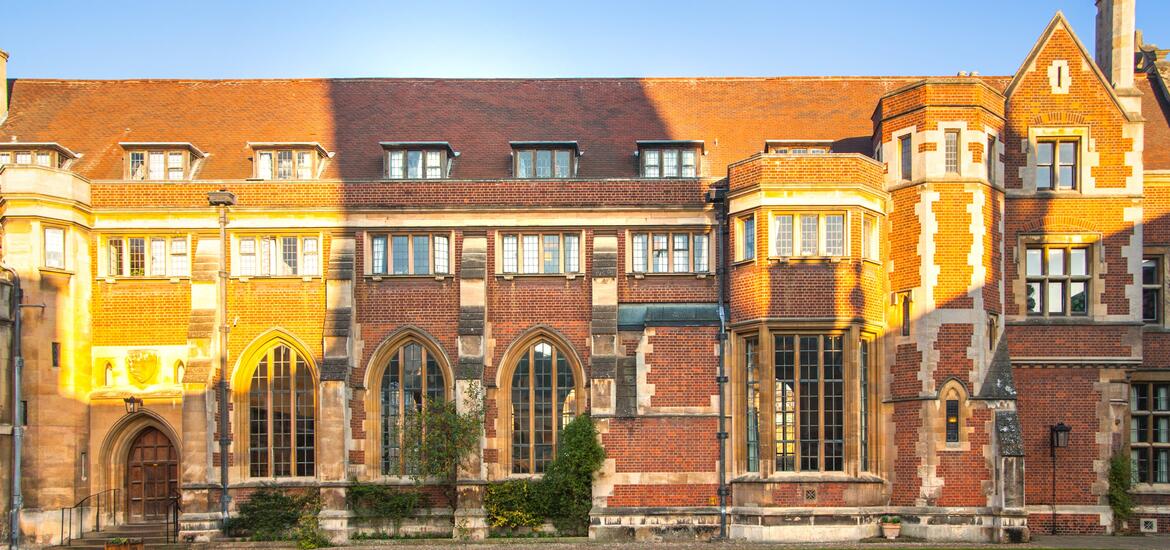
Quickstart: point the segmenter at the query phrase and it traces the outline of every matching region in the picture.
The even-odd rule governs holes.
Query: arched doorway
[[[165,434],[155,427],[147,427],[138,434],[130,445],[126,461],[125,491],[127,513],[129,522],[142,522],[161,521],[166,518],[171,500],[179,496],[178,479],[178,454],[172,442]]]

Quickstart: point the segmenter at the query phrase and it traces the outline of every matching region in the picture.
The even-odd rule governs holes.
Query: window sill
[[[585,275],[582,273],[497,273],[496,277],[506,281],[513,280],[517,278],[526,279],[553,278],[563,278],[567,280],[574,280]]]
[[[114,284],[120,281],[133,282],[138,281],[163,282],[178,283],[182,281],[190,280],[190,276],[169,277],[163,276],[116,276],[112,277],[98,277],[98,281],[103,281],[109,284]]]
[[[769,256],[768,261],[773,264],[780,263],[836,263],[847,262],[853,259],[849,256]]]
[[[731,263],[732,267],[738,267],[744,265],[754,264],[757,258],[748,258],[735,260]]]
[[[305,276],[267,276],[249,275],[245,276],[239,275],[232,275],[230,278],[238,281],[242,283],[246,283],[255,280],[282,280],[286,281],[299,280],[306,282],[311,282],[323,278],[319,275]]]
[[[754,473],[742,474],[730,480],[734,483],[836,483],[884,483],[885,479],[870,473],[863,473],[856,476],[842,472],[782,472],[764,476]]]
[[[1131,485],[1130,492],[1136,494],[1163,495],[1170,495],[1170,483],[1135,483]]]
[[[430,274],[426,275],[410,274],[365,274],[364,279],[371,281],[378,282],[386,280],[425,280],[432,279],[436,281],[442,281],[453,278],[453,274]]]
[[[627,276],[635,279],[656,278],[681,277],[692,277],[698,279],[705,279],[711,276],[711,272],[627,272]]]
[[[41,266],[37,269],[43,273],[49,273],[61,275],[71,276],[76,275],[74,271],[63,268],[52,267],[48,266]]]

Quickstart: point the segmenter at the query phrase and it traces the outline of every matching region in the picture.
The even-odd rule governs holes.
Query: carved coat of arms
[[[154,382],[159,371],[160,361],[157,353],[153,350],[145,349],[147,350],[132,350],[128,351],[126,359],[128,372],[130,380],[134,385],[142,388]]]

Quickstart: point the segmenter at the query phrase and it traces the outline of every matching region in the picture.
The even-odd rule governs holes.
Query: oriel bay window
[[[368,273],[376,276],[389,275],[450,275],[451,256],[450,233],[391,233],[389,234],[374,234],[370,237],[368,250],[369,264]]]
[[[104,269],[106,277],[184,277],[189,275],[190,271],[189,245],[187,236],[110,236],[105,238],[105,258]]]
[[[648,232],[630,232],[630,270],[636,274],[653,273],[709,273],[709,234],[705,232],[690,232],[648,231]]]
[[[519,233],[500,233],[497,245],[498,272],[507,276],[518,274],[575,274],[581,272],[581,232],[563,232],[533,233],[521,232]]]
[[[514,163],[513,172],[516,178],[528,179],[535,178],[568,178],[575,177],[577,172],[577,159],[579,152],[576,142],[519,142],[512,142]]]
[[[1029,315],[1049,316],[1087,315],[1089,310],[1090,284],[1090,248],[1083,245],[1029,245],[1025,251],[1026,289],[1027,311]]]
[[[1139,483],[1170,483],[1170,382],[1156,381],[1136,381],[1131,384],[1131,418],[1130,422],[1132,473],[1133,481]]]
[[[307,358],[287,344],[279,343],[255,356],[254,369],[248,381],[246,395],[248,473],[252,477],[312,477],[315,472],[315,380]]]
[[[855,449],[861,449],[857,461],[860,471],[868,468],[870,381],[870,365],[869,340],[862,341],[859,374],[847,377],[847,368],[854,369],[856,360],[846,361],[846,333],[834,334],[772,333],[770,358],[761,352],[757,335],[741,339],[743,368],[743,437],[747,470],[764,474],[790,472],[842,472],[846,470],[846,418],[861,417]],[[850,402],[858,404],[859,410],[846,413],[846,394]],[[847,391],[846,380],[855,385]]]
[[[772,214],[771,243],[771,256],[780,258],[795,257],[839,257],[846,255],[847,229],[845,213],[819,213],[777,212]]]
[[[233,256],[233,275],[243,277],[316,276],[320,275],[320,258],[322,253],[319,236],[279,235],[243,235],[236,238]]]

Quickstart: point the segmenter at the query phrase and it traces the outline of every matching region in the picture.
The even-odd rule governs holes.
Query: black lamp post
[[[220,445],[220,483],[221,487],[220,502],[221,522],[226,522],[228,517],[229,496],[228,491],[229,485],[228,456],[231,439],[228,427],[228,415],[227,346],[229,326],[227,320],[227,236],[226,229],[228,221],[227,213],[229,208],[236,205],[236,196],[225,189],[208,193],[208,204],[217,209],[220,237],[220,253],[217,279],[218,307],[222,309],[220,320],[218,349],[219,361],[219,373],[218,394]]]
[[[123,399],[125,406],[127,414],[133,414],[137,412],[143,404],[143,400],[137,397],[131,396]]]
[[[1052,514],[1050,530],[1050,534],[1056,535],[1056,487],[1057,457],[1056,448],[1066,448],[1068,445],[1071,428],[1062,422],[1059,422],[1050,428],[1050,451],[1052,462],[1052,497],[1051,501],[1052,507]]]

